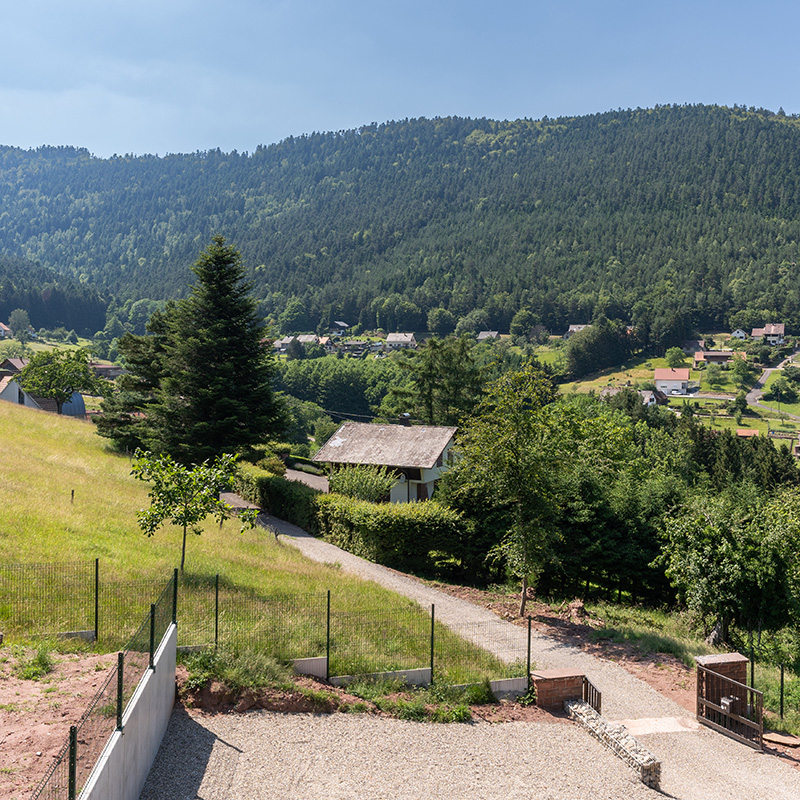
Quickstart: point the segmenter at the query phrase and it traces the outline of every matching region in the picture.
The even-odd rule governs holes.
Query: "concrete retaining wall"
[[[155,655],[155,670],[147,670],[134,693],[123,717],[123,732],[114,732],[80,795],[81,800],[138,800],[150,769],[158,751],[174,706],[177,629],[173,624],[165,635]]]
[[[346,686],[351,683],[361,680],[384,681],[400,680],[407,685],[426,685],[430,684],[431,674],[430,668],[420,668],[377,673],[365,675],[340,676],[330,677],[330,683],[336,686]]]

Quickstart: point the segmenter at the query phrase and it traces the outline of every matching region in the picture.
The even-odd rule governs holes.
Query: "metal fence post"
[[[150,609],[150,630],[149,653],[149,667],[151,670],[155,670],[154,658],[155,644],[155,604],[151,604]]]
[[[117,677],[117,706],[116,710],[117,724],[117,731],[123,731],[122,721],[124,694],[124,652],[118,652]]]
[[[531,631],[532,619],[531,615],[528,615],[527,646],[527,667],[526,671],[527,681],[527,692],[530,692],[531,686]]]
[[[218,647],[219,625],[219,572],[215,576],[215,622],[214,643],[215,651]]]
[[[783,662],[780,666],[780,718],[783,719],[784,715],[784,666]]]
[[[330,677],[330,656],[331,634],[331,626],[330,622],[331,618],[331,594],[330,590],[327,590],[327,600],[326,623],[326,682]]]
[[[69,734],[69,751],[68,774],[68,800],[76,800],[77,770],[77,726],[71,726]]]
[[[94,637],[96,643],[99,638],[99,557],[95,559],[95,572],[94,595]]]
[[[177,624],[177,608],[178,586],[178,568],[175,568],[173,574],[173,586],[172,609],[172,624]]]
[[[431,618],[430,641],[430,685],[433,685],[434,681],[434,660],[435,638],[435,605],[431,603]]]

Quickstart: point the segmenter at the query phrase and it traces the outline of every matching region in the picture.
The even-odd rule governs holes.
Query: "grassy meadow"
[[[111,594],[109,611],[100,611],[104,631],[115,625],[119,635],[101,634],[100,649],[116,649],[131,634],[180,561],[181,529],[167,524],[149,539],[139,531],[135,511],[148,505],[147,485],[130,477],[130,459],[111,451],[90,423],[0,402],[0,438],[3,443],[0,494],[5,500],[4,519],[0,534],[0,558],[3,565],[89,562],[101,559],[101,599]],[[261,630],[281,637],[283,641],[324,643],[325,595],[330,589],[332,614],[336,621],[357,613],[372,621],[368,631],[343,631],[336,637],[334,654],[340,662],[379,660],[381,669],[409,668],[409,661],[429,661],[430,618],[415,604],[375,584],[344,573],[335,565],[324,565],[306,559],[293,547],[276,539],[261,527],[242,532],[235,519],[219,524],[211,520],[204,525],[202,535],[188,538],[186,568],[179,595],[179,638],[196,643],[213,643],[215,575],[220,574],[220,617],[225,639],[240,647],[253,647]],[[438,667],[462,681],[503,674],[506,668],[486,653],[467,644],[436,623]],[[6,599],[0,601],[0,616],[8,639],[25,638],[26,631],[11,627]],[[68,600],[56,584],[46,590],[57,608]]]

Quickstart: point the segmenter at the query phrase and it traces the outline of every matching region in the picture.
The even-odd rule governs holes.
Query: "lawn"
[[[667,367],[664,359],[643,357],[634,357],[621,366],[607,369],[578,380],[561,384],[560,388],[563,393],[587,393],[593,391],[598,394],[604,387],[635,387],[644,383],[653,383],[655,368]]]
[[[762,399],[760,402],[764,405],[774,410],[778,413],[783,413],[795,415],[800,417],[800,397],[798,400],[792,403],[778,403],[774,401],[767,401]],[[778,378],[782,376],[782,370],[775,370],[769,377],[763,389],[764,394],[768,393],[770,387]]]

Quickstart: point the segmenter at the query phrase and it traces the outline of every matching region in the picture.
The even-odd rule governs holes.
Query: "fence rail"
[[[530,677],[530,620],[527,631],[500,620],[459,626],[455,631],[437,622],[433,605],[429,611],[412,604],[397,608],[338,608],[330,592],[301,595],[263,596],[237,587],[220,576],[174,575],[152,605],[153,580],[121,581],[104,579],[99,561],[76,565],[20,565],[0,571],[3,586],[0,620],[6,620],[9,633],[45,634],[92,630],[104,647],[119,648],[118,661],[72,731],[70,741],[32,797],[59,800],[76,797],[113,731],[121,729],[123,713],[145,671],[153,666],[154,652],[171,623],[178,619],[178,595],[185,608],[178,631],[178,646],[209,647],[232,650],[257,649],[288,665],[295,659],[326,656],[328,677],[339,675],[355,676],[429,668],[432,683],[460,685],[504,678]],[[63,614],[55,614],[52,605],[67,608]]]
[[[602,693],[593,685],[589,679],[584,676],[583,680],[582,697],[583,701],[585,702],[599,714],[602,714]]]

